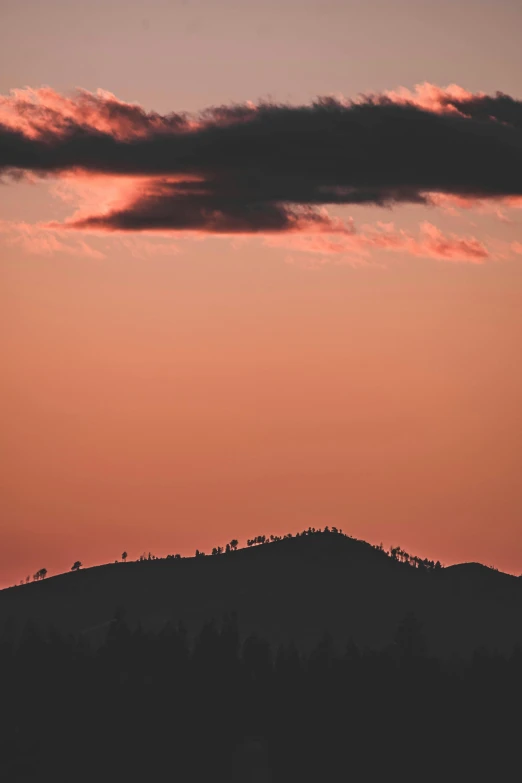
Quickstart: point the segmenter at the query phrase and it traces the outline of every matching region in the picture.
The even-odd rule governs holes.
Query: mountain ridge
[[[298,536],[287,537],[213,556],[185,558],[168,558],[106,564],[56,576],[0,592],[0,627],[10,616],[22,623],[33,622],[76,634],[107,626],[117,608],[124,608],[131,623],[153,628],[171,621],[182,621],[194,632],[207,620],[220,620],[226,613],[237,612],[242,634],[261,634],[274,644],[294,642],[301,648],[310,650],[327,631],[338,646],[353,640],[359,647],[382,648],[392,643],[396,628],[406,613],[413,612],[423,624],[429,651],[435,655],[469,655],[479,648],[508,653],[522,644],[522,579],[479,564],[466,562],[445,568],[425,567],[420,560],[399,562],[406,553],[393,557],[380,548],[340,533],[315,531]]]

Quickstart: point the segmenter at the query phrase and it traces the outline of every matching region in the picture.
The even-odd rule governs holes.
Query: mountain
[[[83,632],[94,640],[104,635],[118,607],[125,610],[128,623],[158,628],[170,620],[184,622],[191,631],[197,631],[206,620],[220,621],[225,613],[237,612],[241,634],[258,634],[275,644],[293,641],[304,650],[311,650],[327,631],[339,647],[351,641],[362,648],[382,648],[392,643],[399,623],[411,611],[421,621],[429,652],[443,657],[454,653],[467,656],[479,648],[507,653],[522,643],[522,580],[475,563],[426,570],[403,563],[365,542],[335,533],[314,533],[263,544],[216,556],[115,563],[65,574],[0,592],[0,629],[10,617],[20,625],[28,621],[74,633]]]

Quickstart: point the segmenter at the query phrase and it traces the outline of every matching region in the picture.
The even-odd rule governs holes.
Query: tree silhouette
[[[426,654],[426,641],[423,632],[422,625],[413,612],[409,612],[400,622],[396,630],[394,641],[395,646],[400,658],[405,659],[418,658]]]
[[[399,546],[390,547],[389,551],[384,550],[383,543],[379,544],[367,544],[373,549],[380,552],[405,568],[413,568],[424,574],[430,574],[441,570],[445,567],[438,561],[411,555]],[[341,528],[327,526],[321,529],[310,526],[303,531],[281,535],[259,535],[246,541],[247,547],[278,542],[285,539],[308,537],[330,536],[334,534],[340,538],[350,539],[354,541],[360,541],[344,532]],[[212,555],[218,555],[237,550],[239,543],[237,539],[232,539],[225,547],[217,546],[212,548]],[[164,558],[159,558],[150,552],[144,553],[138,557],[138,562],[168,559],[181,559],[181,554],[169,555]],[[47,576],[47,569],[41,569],[32,576],[34,582],[43,579]],[[72,572],[79,570],[82,566],[81,561],[76,561],[71,568]],[[204,557],[206,553],[196,549],[195,557]],[[128,554],[124,551],[121,557],[122,561],[127,562]],[[27,577],[26,582],[30,581],[31,577]]]

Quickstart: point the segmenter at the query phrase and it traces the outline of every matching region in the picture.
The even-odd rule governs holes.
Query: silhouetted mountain
[[[436,569],[411,566],[362,541],[330,532],[292,537],[215,556],[115,563],[64,574],[0,592],[0,626],[11,616],[22,626],[27,620],[73,633],[84,632],[91,640],[103,639],[117,608],[124,606],[130,627],[159,628],[169,621],[182,621],[195,633],[208,619],[220,620],[225,613],[237,612],[241,635],[259,634],[274,644],[295,642],[304,652],[312,649],[327,630],[339,650],[350,639],[360,648],[384,649],[391,644],[400,620],[412,612],[422,623],[429,653],[437,655],[468,654],[479,648],[507,653],[522,643],[522,580],[475,563]]]
[[[38,581],[0,593],[0,780],[8,783],[71,780],[88,783],[178,780],[187,783],[328,783],[387,780],[512,780],[517,775],[521,729],[522,651],[514,646],[520,634],[521,580],[473,563],[445,569],[394,548],[389,556],[379,548],[333,533],[313,533],[217,556],[112,564]],[[473,656],[436,656],[431,653],[470,652]]]

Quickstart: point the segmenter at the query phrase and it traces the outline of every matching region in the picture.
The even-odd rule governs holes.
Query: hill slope
[[[522,580],[476,564],[465,564],[426,573],[396,561],[366,543],[335,534],[320,534],[283,540],[219,556],[110,564],[59,576],[0,592],[0,628],[10,616],[22,623],[29,620],[76,633],[82,631],[94,637],[103,633],[118,607],[124,607],[131,623],[139,621],[146,627],[181,620],[193,631],[211,617],[219,621],[225,612],[237,611],[242,634],[257,633],[276,643],[292,641],[309,650],[327,630],[339,646],[350,639],[362,647],[382,647],[391,643],[399,621],[412,610],[422,622],[430,652],[438,655],[467,654],[480,647],[507,652],[522,644]]]

